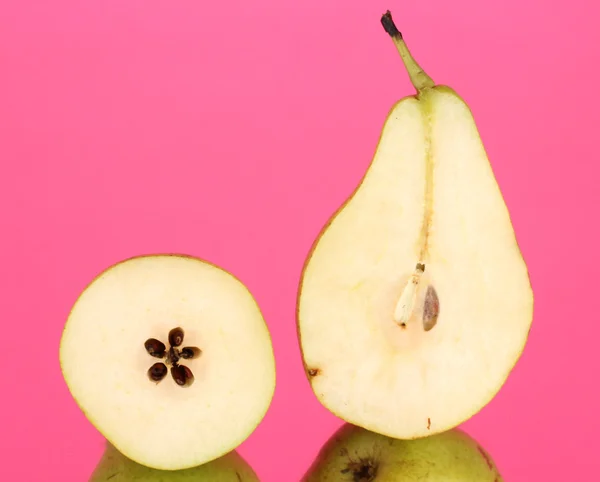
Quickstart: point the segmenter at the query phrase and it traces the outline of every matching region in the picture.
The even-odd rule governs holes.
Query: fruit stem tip
[[[381,19],[381,23],[385,31],[393,38],[398,39],[402,39],[402,35],[395,24],[393,20],[391,12],[389,10],[384,14],[383,14]]]
[[[401,33],[396,26],[392,18],[391,12],[388,10],[381,18],[381,22],[384,29],[389,34],[401,57],[407,70],[412,83],[419,93],[423,92],[424,90],[435,86],[435,82],[428,76],[418,64],[411,54],[405,42]]]

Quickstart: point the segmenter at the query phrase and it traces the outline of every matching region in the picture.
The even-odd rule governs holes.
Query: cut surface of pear
[[[235,451],[230,452],[212,461],[200,466],[176,471],[167,471],[154,469],[141,465],[126,457],[113,446],[108,443],[101,459],[92,474],[88,482],[259,482],[259,479],[250,465]]]
[[[503,482],[500,472],[490,454],[472,437],[462,430],[454,429],[428,437],[412,440],[393,439],[346,423],[324,444],[311,466],[304,476],[301,482],[493,482]]]
[[[527,268],[519,248],[511,220],[469,107],[450,87],[436,85],[415,62],[387,12],[382,22],[393,38],[418,93],[396,102],[385,121],[376,152],[362,182],[320,233],[306,261],[299,287],[297,313],[298,332],[305,368],[315,395],[326,408],[348,422],[397,438],[416,438],[448,430],[471,417],[491,401],[505,382],[524,349],[533,318],[533,296]]]
[[[275,364],[270,334],[257,303],[246,287],[230,273],[204,260],[182,255],[149,255],[132,258],[115,264],[95,278],[82,292],[69,314],[60,343],[60,364],[65,381],[74,399],[92,424],[123,454],[142,465],[162,470],[175,470],[198,466],[230,452],[248,437],[262,420],[270,404],[275,389]]]

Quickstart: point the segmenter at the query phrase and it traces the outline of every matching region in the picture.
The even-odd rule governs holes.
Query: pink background
[[[464,427],[490,450],[509,482],[597,480],[600,467],[598,433],[600,429],[598,290],[596,280],[600,241],[596,209],[599,204],[597,133],[600,115],[597,87],[600,36],[598,2],[579,0],[547,2],[541,0],[469,1],[230,0],[226,2],[131,0],[2,1],[0,9],[0,104],[1,308],[3,368],[0,403],[0,480],[81,482],[87,478],[102,452],[102,439],[77,408],[63,383],[58,364],[58,344],[63,324],[74,299],[95,273],[128,256],[156,252],[183,252],[207,258],[238,275],[258,298],[272,332],[278,364],[278,385],[273,404],[262,425],[239,449],[265,482],[296,482],[320,447],[341,422],[318,405],[303,375],[295,333],[295,295],[304,257],[324,222],[353,189],[370,162],[385,115],[394,101],[413,92],[394,48],[379,24],[380,14],[390,7],[419,61],[437,81],[454,86],[472,106],[511,213],[536,293],[535,320],[527,350],[500,394]]]

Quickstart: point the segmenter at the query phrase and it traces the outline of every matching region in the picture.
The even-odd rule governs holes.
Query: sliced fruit
[[[175,470],[202,465],[234,449],[250,435],[265,415],[273,396],[275,384],[275,364],[270,335],[258,305],[249,291],[238,279],[215,265],[193,257],[170,255],[138,256],[114,265],[95,278],[78,298],[66,322],[60,345],[60,362],[65,381],[76,402],[94,426],[124,455],[145,466],[166,470]]]
[[[320,233],[306,261],[298,292],[298,332],[306,371],[315,395],[326,408],[346,421],[395,438],[418,438],[451,429],[480,411],[500,390],[524,349],[532,321],[533,297],[527,267],[520,251],[508,211],[467,104],[451,88],[437,85],[415,62],[388,12],[381,20],[400,53],[418,93],[395,103],[385,122],[377,150],[362,182]]]

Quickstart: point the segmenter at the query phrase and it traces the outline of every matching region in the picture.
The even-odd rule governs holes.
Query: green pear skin
[[[229,453],[217,459],[197,467],[175,471],[156,470],[139,464],[129,459],[122,454],[111,444],[107,443],[106,448],[102,457],[91,476],[88,482],[260,482],[258,477],[248,463],[235,451]]]
[[[313,464],[303,478],[303,482],[504,482],[499,471],[490,455],[470,436],[458,428],[427,437],[410,440],[401,440],[384,436],[350,424],[345,424],[324,444]]]

